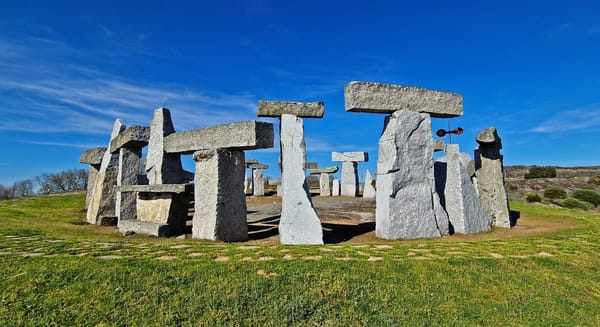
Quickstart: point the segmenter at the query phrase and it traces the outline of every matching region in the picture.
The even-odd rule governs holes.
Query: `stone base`
[[[153,236],[162,237],[167,237],[171,235],[179,235],[176,233],[171,233],[170,225],[164,224],[160,224],[131,219],[126,219],[119,221],[118,228],[120,232],[124,234],[128,232],[132,232],[140,234],[145,234]]]
[[[116,226],[117,224],[118,218],[115,216],[103,216],[98,219],[98,224],[102,226]]]
[[[137,198],[137,221],[161,225],[168,225],[170,232],[174,235],[179,235],[184,233],[188,216],[188,207],[190,198],[188,194],[184,193],[144,192],[139,192]]]

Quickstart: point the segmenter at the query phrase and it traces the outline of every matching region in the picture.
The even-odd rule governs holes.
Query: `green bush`
[[[573,192],[572,197],[579,200],[584,201],[593,205],[597,207],[598,206],[600,205],[600,193],[596,192],[595,190],[585,189],[578,189]]]
[[[596,185],[600,185],[600,176],[596,176],[592,178],[592,182],[596,184]]]
[[[558,186],[548,186],[544,192],[544,198],[553,199],[564,199],[567,197],[567,193],[562,187]]]
[[[529,169],[528,173],[526,173],[524,177],[525,179],[544,178],[554,178],[557,176],[557,172],[555,168],[553,167],[542,167],[534,166]]]
[[[563,201],[562,202],[562,206],[566,208],[577,209],[588,210],[589,208],[589,204],[587,203],[571,197],[569,197]]]
[[[525,195],[525,197],[526,201],[531,203],[532,202],[540,202],[542,201],[542,197],[536,193],[534,192],[530,192]]]

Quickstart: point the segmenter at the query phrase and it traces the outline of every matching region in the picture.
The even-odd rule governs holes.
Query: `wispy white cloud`
[[[33,141],[29,140],[28,140],[21,140],[18,142],[23,143],[41,145],[53,146],[62,147],[71,147],[76,148],[87,149],[92,148],[98,146],[95,144],[81,144],[77,143],[57,142]]]
[[[542,122],[537,126],[529,130],[532,132],[541,133],[554,133],[575,132],[579,133],[592,132],[600,130],[600,104],[595,104],[588,107],[563,111],[558,113],[548,120]]]

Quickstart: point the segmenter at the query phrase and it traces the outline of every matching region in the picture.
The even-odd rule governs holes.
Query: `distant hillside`
[[[573,167],[566,167],[550,166],[556,168],[557,172],[557,177],[560,178],[589,177],[600,176],[600,166]],[[516,178],[514,179],[524,178],[524,176],[528,171],[531,166],[516,165],[514,166],[505,166],[505,172],[507,178]]]

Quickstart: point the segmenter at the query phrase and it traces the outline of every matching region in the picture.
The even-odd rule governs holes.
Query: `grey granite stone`
[[[138,181],[138,173],[140,169],[140,161],[142,154],[141,148],[128,148],[124,147],[119,149],[119,159],[117,179],[117,185],[135,185]],[[136,219],[136,194],[129,192],[122,192],[116,191],[116,205],[115,209],[118,220],[125,219]]]
[[[196,162],[195,191],[195,211],[193,219],[192,237],[196,239],[217,240],[228,242],[244,241],[248,239],[248,228],[246,218],[247,210],[243,184],[245,173],[245,160],[243,151],[220,149],[197,150],[192,157]]]
[[[361,162],[368,161],[368,152],[346,152],[342,153],[336,152],[332,152],[332,161],[337,162],[342,162],[341,185],[341,195],[348,196],[357,196],[359,189],[357,170],[357,162]]]
[[[467,172],[467,166],[470,159],[468,155],[463,153],[458,153],[458,145],[452,144],[447,144],[446,154],[435,162],[435,166],[436,188],[442,203],[448,215],[450,223],[454,232],[465,234],[469,234],[490,231],[492,224],[491,218],[483,207]]]
[[[141,148],[147,145],[150,137],[150,128],[148,127],[133,125],[135,126],[131,126],[122,132],[115,138],[110,142],[110,150],[113,154],[122,148]]]
[[[304,128],[302,118],[284,113],[281,117],[281,133],[280,137],[282,160],[282,212],[279,226],[280,240],[282,244],[323,244],[323,235],[320,221],[313,206],[306,180],[305,171],[306,154],[304,138]]]
[[[313,175],[325,173],[334,173],[338,171],[338,167],[336,166],[330,166],[332,167],[316,168],[311,168],[309,172],[310,172],[311,175]]]
[[[119,154],[113,154],[107,149],[104,154],[100,168],[96,177],[92,194],[87,210],[86,218],[88,223],[102,225],[104,221],[114,221],[116,224],[116,216],[115,207],[116,195],[114,187],[117,183],[118,166],[119,158]],[[114,124],[110,140],[114,139],[121,132],[126,128],[120,119],[117,119]]]
[[[117,226],[120,232],[124,234],[129,234],[133,233],[149,235],[159,237],[167,237],[174,234],[171,233],[170,226],[167,224],[161,224],[142,221],[134,219],[124,219],[119,221]]]
[[[165,138],[164,142],[165,152],[170,153],[175,153],[190,154],[196,151],[206,149],[254,150],[253,149],[273,148],[274,131],[272,123],[263,122],[253,120],[249,121],[239,122],[186,131],[169,135]]]
[[[376,218],[376,233],[377,237],[388,239],[409,239],[439,237],[445,233],[448,228],[448,217],[442,209],[435,187],[433,164],[433,145],[430,115],[423,113],[401,110],[393,113],[386,121],[383,133],[379,141],[379,149],[377,167]]]
[[[268,169],[269,167],[268,165],[264,164],[260,164],[256,163],[258,164],[253,164],[247,165],[248,168],[253,169]]]
[[[151,184],[149,185],[125,185],[117,186],[116,190],[122,192],[135,192],[158,193],[188,193],[192,192],[193,188],[193,184]]]
[[[317,169],[318,165],[318,163],[316,162],[306,162],[305,165],[305,169]]]
[[[506,228],[512,227],[510,216],[510,211],[504,183],[503,156],[499,153],[502,146],[501,140],[497,133],[496,129],[492,127],[482,131],[478,134],[476,139],[480,146],[475,152],[475,164],[478,192],[482,204],[492,219],[494,226]]]
[[[324,114],[324,104],[322,101],[316,102],[300,102],[278,101],[259,101],[259,106],[257,116],[260,117],[279,117],[285,114],[290,114],[298,117],[313,118],[322,118]]]
[[[323,173],[320,173],[319,183],[320,191],[320,196],[331,196],[330,180],[329,173],[325,172],[321,172]]]
[[[340,180],[338,179],[334,179],[332,182],[332,196],[340,196]]]
[[[364,186],[363,193],[363,198],[376,198],[376,190],[375,188],[373,179],[369,171],[370,170],[366,170]]]
[[[337,162],[342,162],[346,161],[355,162],[364,162],[368,161],[368,153],[366,152],[342,152],[344,153],[336,152],[332,152],[332,161]]]
[[[80,163],[86,163],[92,165],[100,165],[101,163],[107,148],[105,147],[95,147],[97,148],[92,148],[85,151],[81,154],[80,159]]]
[[[170,111],[165,108],[160,108],[155,110],[153,119],[150,128],[150,137],[148,145],[148,151],[146,161],[146,171],[149,184],[176,184],[185,183],[186,179],[179,154],[171,154],[165,153],[164,144],[164,138],[169,135],[175,133],[171,118]]]
[[[437,117],[442,118],[460,116],[463,114],[463,96],[455,93],[430,90],[417,87],[367,82],[351,82],[345,86],[345,103],[346,111],[359,112],[381,113],[388,114],[400,110],[428,113],[433,117]]]
[[[263,168],[257,168],[253,169],[253,178],[252,182],[253,188],[253,195],[256,196],[264,196],[265,192],[264,187],[264,172]],[[262,166],[267,166],[268,168],[267,164]]]
[[[445,149],[445,144],[443,140],[434,140],[434,152],[444,151]]]

